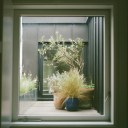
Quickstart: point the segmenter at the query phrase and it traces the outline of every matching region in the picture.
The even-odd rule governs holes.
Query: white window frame
[[[107,5],[109,6],[103,5],[35,5],[31,6],[28,5],[24,6],[14,6],[14,35],[13,56],[13,98],[12,109],[13,107],[12,113],[13,111],[12,117],[13,121],[12,125],[19,125],[40,126],[44,125],[51,126],[65,125],[66,126],[92,126],[96,125],[97,126],[114,125],[114,40],[113,36],[114,31],[113,24],[113,6]],[[111,96],[111,100],[107,100],[110,102],[105,102],[105,99],[104,102],[104,114],[99,116],[84,116],[77,117],[79,116],[73,117],[69,117],[71,116],[65,117],[56,117],[56,122],[54,116],[43,116],[34,116],[28,117],[30,116],[24,117],[26,118],[28,122],[18,122],[17,120],[18,118],[22,118],[24,116],[20,117],[18,115],[18,111],[19,105],[18,107],[19,100],[18,96],[19,96],[18,92],[19,88],[19,71],[20,63],[19,65],[20,58],[19,60],[20,50],[20,43],[18,43],[21,39],[19,38],[20,32],[20,17],[23,16],[105,16],[105,21],[104,28],[105,26],[104,36],[105,36],[103,48],[104,53],[103,57],[104,71],[104,99],[107,97],[109,91]],[[69,13],[67,14],[61,10],[69,11]],[[41,119],[42,120],[38,122],[34,121],[37,119],[37,121]],[[67,118],[70,122],[66,122]]]

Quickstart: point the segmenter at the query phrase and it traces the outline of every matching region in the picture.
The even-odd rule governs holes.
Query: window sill
[[[103,124],[111,124],[111,122],[109,122],[108,118],[105,117],[105,115],[102,115],[99,113],[94,109],[90,109],[74,111],[70,112],[65,110],[59,110],[54,107],[53,101],[33,101],[33,104],[28,108],[24,111],[20,111],[20,115],[19,113],[18,118],[16,121],[16,122],[11,123],[14,125],[35,125],[45,125],[43,124],[50,125],[62,125],[60,124],[69,125],[77,125],[77,124],[85,125],[92,124],[90,125]],[[20,107],[24,105],[25,104],[25,100],[24,102],[20,103]]]
[[[91,109],[81,110],[71,112],[64,110],[60,110],[55,108],[54,105],[53,101],[21,101],[20,104],[20,116],[25,116],[23,117],[28,116],[86,116],[84,115],[89,116],[100,116],[100,115],[95,109]],[[30,104],[32,106],[30,106],[26,104]]]
[[[32,127],[30,126],[34,127],[35,126],[36,128],[39,127],[77,127],[75,128],[79,127],[78,128],[82,127],[86,127],[90,128],[94,127],[92,128],[97,127],[102,127],[106,126],[109,127],[113,127],[114,125],[113,123],[109,122],[94,122],[96,121],[92,122],[80,122],[82,121],[78,122],[79,121],[72,122],[74,121],[69,122],[63,121],[64,122],[58,121],[53,122],[51,121],[45,121],[41,122],[12,122],[11,124],[11,128],[15,128],[16,126],[16,128],[20,127],[18,128],[27,127]]]

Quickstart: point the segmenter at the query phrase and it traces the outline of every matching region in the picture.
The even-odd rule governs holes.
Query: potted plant
[[[78,110],[79,106],[79,100],[80,92],[81,84],[82,86],[84,82],[84,78],[83,75],[80,74],[77,68],[73,68],[75,69],[70,69],[70,71],[65,73],[67,74],[66,75],[63,81],[62,80],[61,89],[61,94],[65,95],[67,97],[65,101],[65,104],[66,110],[70,111],[74,111]]]
[[[50,88],[50,92],[54,95],[54,104],[57,109],[64,109],[66,106],[66,109],[70,111],[74,111],[78,109],[79,105],[78,107],[79,99],[78,99],[80,96],[80,89],[84,82],[84,78],[82,74],[80,74],[77,68],[73,68],[75,69],[70,69],[70,71],[66,71],[62,73],[56,72],[56,74],[54,74],[50,77],[47,78],[48,84]]]
[[[92,107],[92,103],[94,94],[94,83],[93,85],[92,80],[88,85],[85,81],[84,75],[79,72],[77,68],[73,68],[75,69],[70,69],[70,71],[66,71],[62,73],[57,72],[50,77],[47,78],[48,83],[50,92],[54,95],[54,104],[55,108],[59,109],[63,109],[65,108],[69,111],[75,111],[82,108],[83,109],[91,108]]]
[[[49,92],[53,94],[54,100],[54,105],[56,109],[64,109],[65,107],[64,100],[65,102],[66,97],[62,92],[61,94],[62,86],[61,88],[62,84],[62,83],[64,79],[66,76],[66,72],[60,73],[58,71],[51,76],[46,79],[47,82],[49,87]]]
[[[23,100],[27,100],[27,99],[31,100],[35,100],[36,98],[37,88],[36,90],[37,82],[37,78],[32,78],[32,74],[31,73],[25,74],[27,73],[23,73],[20,79],[20,99]]]
[[[79,102],[79,108],[83,109],[87,109],[92,108],[93,104],[94,92],[95,87],[93,83],[92,84],[92,79],[91,82],[87,84],[88,83],[83,84],[80,89]]]

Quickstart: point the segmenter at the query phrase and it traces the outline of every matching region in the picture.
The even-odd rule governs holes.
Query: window
[[[71,121],[77,120],[78,121],[112,121],[113,119],[112,115],[113,111],[113,95],[109,95],[113,93],[113,82],[110,80],[113,76],[113,69],[111,69],[113,62],[111,61],[113,53],[112,50],[112,42],[110,30],[111,23],[110,18],[111,14],[110,9],[95,9],[97,10],[89,9],[76,9],[72,11],[72,9],[59,9],[61,10],[54,9],[49,10],[45,9],[46,10],[15,10],[15,14],[14,23],[15,21],[14,30],[14,73],[13,75],[15,80],[14,83],[14,95],[13,100],[16,107],[13,111],[13,120],[23,119],[25,118],[29,120],[56,120],[66,121],[67,119]],[[46,68],[44,57],[39,55],[38,50],[42,45],[39,40],[40,37],[44,32],[47,39],[43,42],[47,43],[50,33],[55,34],[54,33],[59,30],[66,36],[70,36],[67,38],[83,37],[85,43],[84,50],[84,55],[83,59],[86,66],[83,70],[84,74],[88,79],[91,78],[95,85],[94,104],[94,109],[87,114],[87,111],[82,115],[75,113],[76,116],[73,116],[73,113],[69,113],[66,115],[62,114],[62,113],[54,118],[55,115],[49,115],[49,116],[45,113],[41,115],[36,114],[32,114],[24,115],[23,113],[19,113],[21,97],[19,101],[20,80],[22,72],[24,71],[28,72],[26,76],[32,77],[33,80],[36,75],[38,76],[38,95],[35,100],[42,101],[44,104],[46,100],[52,100],[52,95],[48,93],[47,85],[44,89],[44,70],[40,70]],[[28,95],[26,103],[31,102]],[[37,56],[36,57],[35,61],[33,55]],[[66,33],[67,29],[69,32],[68,34]],[[54,20],[49,20],[52,18]],[[28,73],[32,73],[32,76],[30,74]],[[68,42],[67,40],[64,42]]]

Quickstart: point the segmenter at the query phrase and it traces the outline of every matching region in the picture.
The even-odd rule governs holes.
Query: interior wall
[[[2,86],[1,82],[2,72],[1,73],[2,67],[2,25],[3,21],[2,23],[3,16],[2,18],[3,14],[3,1],[1,0],[0,3],[0,100],[1,98],[1,84]],[[1,115],[1,101],[0,103],[0,115]],[[0,116],[0,120],[1,120],[1,116]],[[1,127],[1,122],[0,125]]]
[[[0,54],[2,51],[1,52],[2,48],[1,50],[2,44],[2,25],[3,13],[3,1],[1,0],[0,3],[0,20],[1,18],[0,23]]]
[[[2,46],[2,90],[1,107],[1,128],[9,128],[10,123],[11,121],[11,117],[12,101],[11,96],[12,98],[12,48],[13,40],[12,36],[13,30],[13,22],[12,18],[13,18],[11,6],[11,0],[4,0],[3,13],[3,24],[2,42],[3,43]]]
[[[128,12],[127,0],[119,0],[119,9],[118,15],[115,20],[118,21],[118,29],[114,30],[118,32],[118,39],[117,37],[115,41],[118,42],[118,45],[116,42],[116,46],[114,47],[118,47],[118,53],[116,55],[118,59],[117,60],[115,63],[116,63],[119,69],[116,73],[118,74],[117,80],[118,79],[116,84],[118,84],[118,97],[116,98],[121,97],[118,100],[118,104],[119,106],[117,107],[118,111],[119,117],[117,117],[119,120],[119,128],[127,128],[128,126],[128,122],[127,124],[128,118]],[[116,50],[115,52],[117,52]]]

